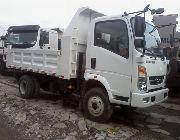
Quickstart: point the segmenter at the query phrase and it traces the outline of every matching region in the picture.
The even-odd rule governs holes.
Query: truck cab
[[[39,49],[48,50],[59,50],[60,48],[60,42],[62,31],[60,30],[52,29],[48,29],[40,28],[40,26],[38,25],[24,25],[22,26],[12,26],[8,28],[8,32],[7,41],[8,46],[17,49],[31,49],[35,50]]]
[[[0,39],[0,73],[3,74],[4,74],[6,69],[5,58],[6,57],[5,50],[5,46],[6,36],[1,36]]]
[[[166,60],[163,56],[162,48],[160,46],[160,38],[158,32],[158,30],[154,29],[154,25],[152,23],[146,22],[145,36],[146,48],[144,55],[143,53],[143,49],[137,47],[134,43],[136,39],[134,26],[135,18],[128,16],[116,16],[106,17],[107,16],[97,18],[92,22],[91,27],[89,31],[89,39],[87,47],[86,58],[86,67],[85,78],[87,81],[90,79],[96,80],[102,83],[105,87],[108,93],[109,99],[111,103],[118,104],[129,105],[133,107],[147,107],[162,101],[166,100],[168,95],[168,90],[165,85],[166,77],[167,64]]]

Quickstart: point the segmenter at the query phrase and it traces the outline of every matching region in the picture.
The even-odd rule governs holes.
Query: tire
[[[113,112],[113,108],[110,103],[106,91],[100,88],[92,88],[94,89],[90,89],[83,97],[82,100],[82,108],[85,116],[89,119],[96,122],[102,122],[100,123],[107,122],[109,120]]]
[[[21,77],[19,81],[19,93],[21,97],[25,99],[29,99],[32,98],[35,90],[35,86],[34,81],[32,77],[27,75],[25,75]]]
[[[5,61],[4,63],[2,59],[0,59],[0,72],[2,75],[6,75],[6,66]]]
[[[20,79],[21,78],[20,75],[19,75],[16,73],[14,73],[14,77],[18,83]]]
[[[39,82],[37,78],[33,77],[34,86],[34,90],[33,97],[37,97],[39,95],[40,91],[40,86]]]

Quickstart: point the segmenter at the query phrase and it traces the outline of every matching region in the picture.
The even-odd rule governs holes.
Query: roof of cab
[[[19,31],[38,31],[40,27],[39,25],[24,25],[20,26],[11,26],[8,28],[8,32]]]

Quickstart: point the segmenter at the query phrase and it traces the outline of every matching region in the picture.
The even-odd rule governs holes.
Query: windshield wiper
[[[145,51],[146,50],[150,53],[145,53],[148,54],[153,55],[155,58],[156,60],[157,55],[154,53],[149,49],[145,47]]]
[[[31,45],[29,42],[23,42],[22,44],[26,46]]]
[[[14,44],[10,41],[6,41],[5,44],[7,45],[11,45]]]
[[[154,28],[148,33],[150,34],[154,32],[154,31],[158,29],[157,25],[156,27],[155,25]]]
[[[25,42],[22,43],[25,44],[29,44],[31,43]]]

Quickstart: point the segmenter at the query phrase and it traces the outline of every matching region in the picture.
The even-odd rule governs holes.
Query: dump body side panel
[[[52,75],[59,77],[60,75],[59,68],[60,70],[60,60],[61,58],[60,51],[44,50],[35,50],[17,49],[8,49],[7,60],[7,65],[6,63],[7,68],[12,68],[17,69],[39,73],[43,74]]]

